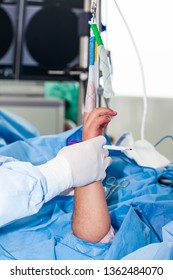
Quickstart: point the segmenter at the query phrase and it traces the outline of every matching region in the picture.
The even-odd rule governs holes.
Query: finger
[[[105,132],[105,130],[107,126],[111,120],[112,119],[108,116],[102,116],[100,117],[96,119],[95,119],[91,125],[85,125],[85,129],[90,130],[91,133],[96,136],[97,135],[101,135],[99,134],[103,135]]]
[[[103,150],[103,154],[104,158],[107,158],[109,154],[108,150],[104,149]]]
[[[89,126],[88,121],[84,126],[82,137],[84,141],[85,140],[89,138],[98,136],[99,135],[104,135],[105,131],[106,128],[108,124],[111,120],[112,119],[108,116],[102,116],[98,118],[96,118]],[[89,130],[89,134],[88,136],[88,132]]]
[[[87,120],[90,114],[89,112],[84,112],[84,115],[83,124],[86,123]]]
[[[98,146],[102,148],[104,144],[105,146],[106,142],[106,138],[104,136],[100,135],[100,136],[95,137],[95,140]]]
[[[107,126],[110,121],[111,121],[111,117],[106,115],[102,116],[101,116],[94,120],[93,125],[96,129]]]
[[[112,158],[110,157],[106,157],[105,160],[105,162],[106,170],[107,168],[112,162]]]
[[[95,108],[87,117],[87,123],[89,124],[93,122],[95,118],[97,118],[101,116],[108,115],[106,116],[110,116],[112,117],[117,115],[117,112],[113,111],[112,109],[106,108]]]

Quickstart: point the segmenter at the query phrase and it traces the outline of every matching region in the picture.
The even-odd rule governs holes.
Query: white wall
[[[133,44],[116,4],[117,3],[129,27],[136,44],[141,60],[144,73],[146,92],[148,99],[148,108],[144,134],[146,140],[154,144],[161,138],[167,135],[173,135],[173,34],[173,0],[116,0],[102,0],[102,21],[107,27],[107,32],[103,33],[103,38],[106,48],[111,51],[113,70],[112,80],[115,97],[111,98],[110,103],[110,107],[118,111],[118,116],[109,124],[108,132],[116,140],[126,131],[131,131],[135,140],[141,139],[141,127],[143,111],[143,102],[144,90],[140,64]],[[165,155],[171,160],[173,160],[173,141],[167,139],[158,146],[158,150]]]
[[[143,65],[145,75],[147,94],[150,96],[169,97],[173,97],[173,34],[173,0],[116,0],[117,3],[127,22],[135,40]],[[113,66],[113,83],[114,89],[117,95],[134,95],[141,96],[143,91],[140,68],[138,59],[128,32],[115,4],[114,0],[102,0],[102,18],[107,27],[107,34],[104,35],[104,44],[111,50]]]
[[[115,143],[118,139],[124,132],[129,131],[131,132],[135,141],[141,139],[141,127],[143,108],[143,101],[141,97],[136,97],[120,96],[114,97],[110,100],[110,107],[117,110],[118,114],[111,122],[108,127],[107,133],[114,138]],[[171,98],[162,99],[157,97],[150,97],[148,100],[148,111],[144,133],[144,138],[154,145],[157,142],[163,137],[167,135],[173,135],[173,99]],[[173,142],[169,137],[157,146],[157,150],[162,154],[166,156],[169,160],[173,161]]]

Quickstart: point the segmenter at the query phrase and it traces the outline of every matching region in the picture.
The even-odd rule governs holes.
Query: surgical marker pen
[[[132,148],[130,147],[121,146],[113,145],[104,145],[103,147],[104,149],[113,150],[121,151],[132,150]]]

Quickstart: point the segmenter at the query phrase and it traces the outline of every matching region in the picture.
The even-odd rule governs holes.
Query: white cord
[[[147,112],[147,98],[146,85],[144,72],[143,65],[138,49],[133,36],[131,31],[117,3],[116,0],[114,0],[114,2],[117,8],[119,13],[123,20],[128,32],[134,47],[139,63],[139,64],[141,71],[142,80],[143,88],[143,105],[144,105],[142,121],[141,128],[141,139],[144,139],[144,133],[146,120]]]

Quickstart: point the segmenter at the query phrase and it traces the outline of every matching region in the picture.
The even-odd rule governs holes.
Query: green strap
[[[95,37],[96,41],[98,45],[99,47],[99,45],[103,45],[103,43],[102,39],[100,35],[100,33],[96,24],[91,24],[91,27]]]

